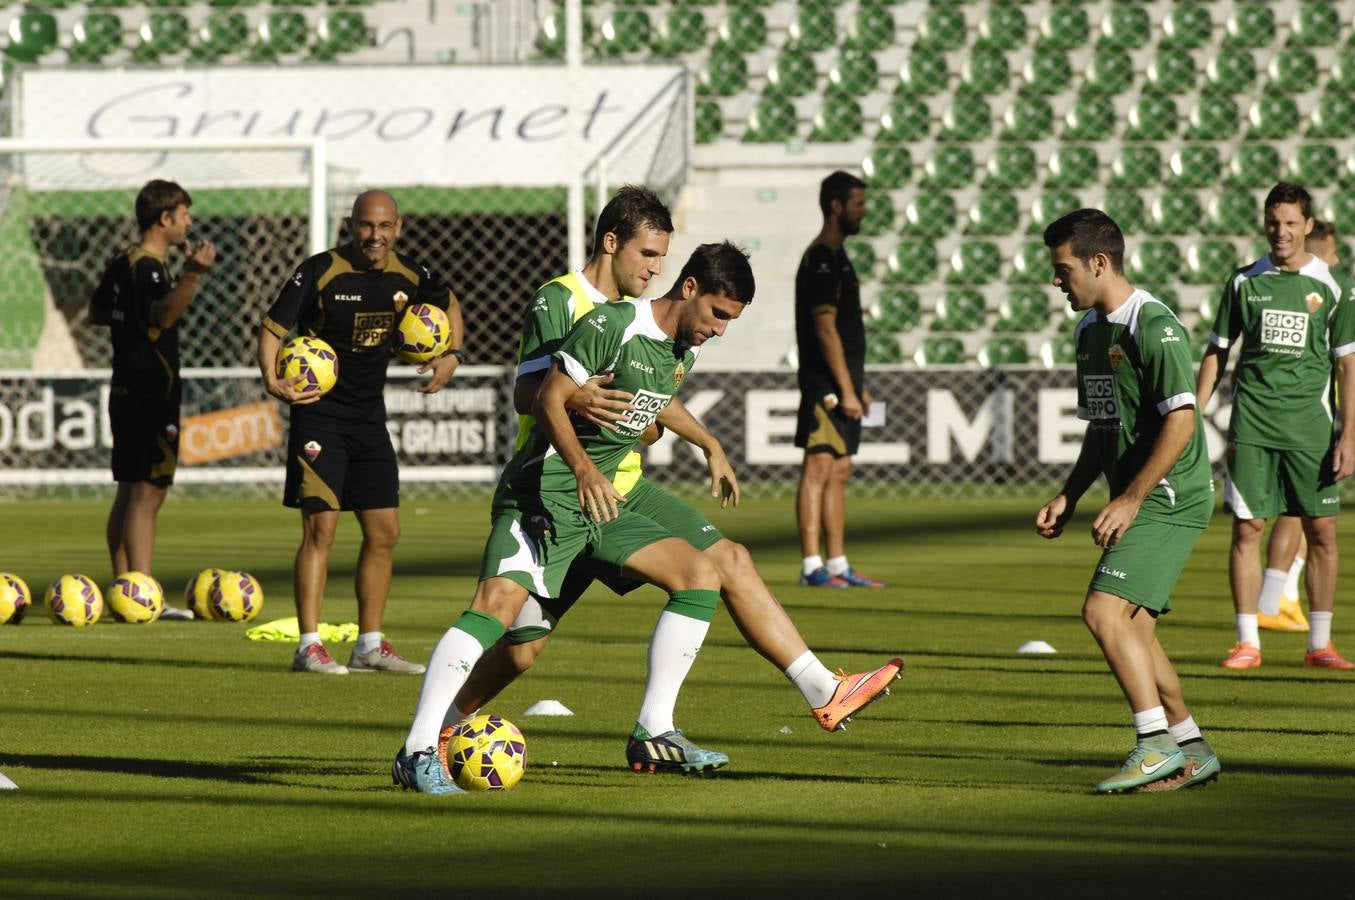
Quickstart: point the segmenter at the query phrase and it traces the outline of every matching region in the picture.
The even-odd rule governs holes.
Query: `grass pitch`
[[[858,671],[900,652],[909,662],[902,682],[841,735],[821,733],[784,677],[745,646],[725,615],[718,616],[678,706],[679,722],[697,742],[728,751],[732,765],[707,778],[640,777],[624,769],[623,746],[643,689],[646,641],[663,596],[648,587],[624,600],[599,589],[576,608],[534,670],[491,706],[520,725],[528,737],[529,773],[516,791],[438,801],[392,788],[387,768],[407,729],[420,679],[378,675],[329,678],[290,673],[291,645],[247,642],[239,625],[171,622],[74,630],[49,625],[39,608],[22,626],[0,628],[0,768],[21,786],[1,795],[0,897],[188,897],[617,895],[797,895],[893,891],[919,896],[1262,896],[1295,890],[1355,897],[1355,675],[1301,668],[1305,636],[1265,634],[1265,667],[1240,674],[1217,667],[1233,640],[1226,576],[1227,522],[1220,517],[1197,546],[1160,635],[1182,674],[1189,702],[1224,764],[1221,781],[1201,790],[1121,797],[1093,797],[1089,786],[1117,765],[1133,741],[1126,705],[1077,613],[1096,552],[1085,532],[1094,501],[1061,541],[1042,542],[1030,527],[1038,502],[888,503],[856,498],[849,503],[852,562],[891,586],[876,592],[797,588],[798,552],[790,503],[765,500],[713,516],[729,536],[745,542],[812,647],[828,665]],[[484,503],[407,502],[386,632],[404,655],[421,660],[469,600],[486,527]],[[174,500],[163,510],[156,572],[173,596],[195,570],[211,565],[252,570],[268,593],[263,620],[291,614],[290,563],[300,531],[295,515],[273,504]],[[0,568],[20,573],[38,594],[58,573],[80,571],[108,581],[102,545],[103,502],[7,505]],[[357,524],[346,518],[333,557],[326,621],[352,621]],[[1336,644],[1355,652],[1355,612],[1344,589],[1336,618]],[[562,700],[573,718],[523,718],[522,710],[542,698]],[[1054,645],[1057,656],[1017,656],[1016,647],[1034,638]]]

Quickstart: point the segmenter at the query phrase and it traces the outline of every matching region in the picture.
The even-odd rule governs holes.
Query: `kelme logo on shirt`
[[[1315,291],[1306,295],[1305,300],[1307,307],[1310,312],[1316,312],[1323,305],[1323,299],[1321,295]]]
[[[1121,365],[1125,357],[1124,350],[1117,344],[1113,344],[1108,351],[1108,361],[1113,371],[1118,371],[1119,366]]]
[[[1309,316],[1303,313],[1281,310],[1266,310],[1262,312],[1261,331],[1261,343],[1270,346],[1302,349],[1306,345]]]
[[[1094,420],[1119,420],[1118,406],[1115,397],[1114,375],[1083,375],[1083,385],[1089,417]]]
[[[1178,342],[1182,340],[1181,336],[1176,334],[1174,330],[1171,326],[1164,326],[1161,341],[1161,343]]]

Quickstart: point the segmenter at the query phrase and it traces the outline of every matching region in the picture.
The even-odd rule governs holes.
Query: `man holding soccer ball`
[[[420,675],[425,667],[403,660],[381,636],[381,624],[389,592],[393,550],[399,535],[397,462],[387,429],[383,392],[399,318],[410,303],[424,303],[447,310],[450,322],[449,350],[417,371],[433,375],[419,390],[426,393],[439,392],[450,380],[460,361],[463,325],[455,295],[426,267],[393,249],[404,225],[393,197],[384,191],[367,191],[356,199],[349,222],[350,242],[305,260],[287,281],[259,328],[258,362],[268,392],[291,405],[284,505],[301,509],[303,535],[294,566],[294,590],[301,640],[293,660],[293,670],[326,674],[380,671]],[[318,629],[327,579],[328,559],[342,509],[354,511],[363,535],[355,579],[359,616],[359,636],[347,666],[335,661],[320,641]],[[329,392],[304,391],[278,377],[276,366],[283,340],[291,330],[327,341],[338,357],[338,380]]]

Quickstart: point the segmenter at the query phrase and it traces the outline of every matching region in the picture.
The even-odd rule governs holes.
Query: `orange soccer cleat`
[[[826,731],[845,730],[845,722],[850,721],[852,716],[880,697],[890,693],[889,684],[900,677],[904,662],[901,658],[895,658],[872,672],[849,674],[840,669],[836,676],[840,684],[828,703],[813,710],[816,720]]]
[[[1335,648],[1333,643],[1329,643],[1324,647],[1316,650],[1312,650],[1307,653],[1304,660],[1304,667],[1313,667],[1343,669],[1355,669],[1355,664],[1342,657]]]
[[[1240,642],[1235,643],[1227,658],[1221,664],[1224,668],[1238,669],[1255,668],[1261,666],[1261,652],[1259,648],[1248,643]]]

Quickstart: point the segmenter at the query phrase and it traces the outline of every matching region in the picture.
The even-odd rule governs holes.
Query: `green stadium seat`
[[[1063,366],[1076,364],[1076,346],[1072,337],[1068,335],[1056,335],[1043,342],[1040,349],[1039,354],[1042,363],[1047,367]]]
[[[843,51],[830,69],[828,75],[829,84],[832,91],[860,98],[878,89],[880,77],[877,63],[874,56],[868,51],[848,48]]]
[[[1049,162],[1049,174],[1046,179],[1046,184],[1057,187],[1084,187],[1096,182],[1099,166],[1097,151],[1090,145],[1066,145],[1056,149],[1051,156]]]
[[[860,240],[850,240],[844,243],[844,249],[859,280],[864,283],[874,280],[874,275],[877,259],[874,248],[868,241]]]
[[[208,0],[208,5],[213,8],[227,8],[250,7],[258,5],[262,0]],[[563,46],[563,26],[564,14],[563,9],[558,11],[558,25],[560,33],[561,48]],[[585,30],[587,33],[588,29],[585,25]]]
[[[963,63],[961,71],[961,84],[964,90],[973,93],[991,95],[1005,92],[1009,86],[1010,74],[1006,54],[1001,50],[992,46],[980,46],[972,49]]]
[[[1175,281],[1182,264],[1181,253],[1176,243],[1171,241],[1149,241],[1134,242],[1129,250],[1127,263],[1128,273],[1134,282],[1168,282]]]
[[[1128,112],[1125,138],[1132,140],[1159,141],[1165,140],[1175,135],[1179,123],[1176,104],[1171,97],[1151,94],[1145,94],[1138,99]]]
[[[1340,50],[1331,63],[1326,89],[1329,92],[1355,92],[1355,47],[1348,47]]]
[[[825,95],[820,106],[813,116],[812,125],[808,140],[814,143],[829,143],[853,141],[864,135],[864,118],[861,106],[853,97],[830,93]]]
[[[250,29],[248,21],[243,13],[226,9],[212,9],[197,30],[196,40],[190,52],[190,58],[195,61],[211,62],[233,54],[239,54],[249,41]]]
[[[1211,92],[1236,95],[1250,93],[1255,83],[1257,72],[1254,59],[1249,50],[1238,48],[1224,48],[1211,58],[1206,65],[1204,89]]]
[[[630,54],[640,53],[648,50],[652,28],[647,12],[641,9],[627,8],[616,8],[604,18],[599,29],[598,50],[601,56],[612,58]]]
[[[798,47],[805,50],[817,52],[833,47],[836,42],[836,27],[834,10],[831,4],[819,1],[798,4],[794,18],[789,25],[788,34],[791,41]]]
[[[1163,33],[1162,44],[1167,46],[1192,49],[1204,46],[1211,38],[1213,25],[1208,6],[1201,3],[1189,2],[1174,2],[1170,7],[1162,23]]]
[[[256,30],[256,43],[251,50],[250,57],[257,60],[269,60],[281,55],[294,54],[304,50],[309,39],[309,28],[303,14],[299,12],[274,10],[268,13],[259,23]]]
[[[901,145],[877,145],[870,150],[862,163],[862,168],[865,178],[872,187],[883,188],[897,188],[907,184],[911,177],[912,161],[908,147]]]
[[[1324,217],[1333,224],[1340,234],[1350,234],[1355,233],[1355,193],[1347,192],[1336,192],[1329,199],[1328,209],[1324,213]],[[1343,253],[1342,262],[1348,266],[1350,257]]]
[[[1022,69],[1021,92],[1042,95],[1053,95],[1060,94],[1068,90],[1074,81],[1072,68],[1067,52],[1056,50],[1039,50],[1028,57]]]
[[[701,99],[695,102],[695,141],[699,144],[706,144],[714,142],[720,138],[724,129],[723,113],[717,100]]]
[[[1275,94],[1266,93],[1253,103],[1247,115],[1251,125],[1247,135],[1250,138],[1263,139],[1282,139],[1294,136],[1298,133],[1300,120],[1297,104],[1292,97]]]
[[[1047,139],[1054,131],[1052,105],[1044,97],[1029,95],[1017,95],[1011,99],[1003,115],[1004,127],[1000,136],[1002,140],[1013,141],[1039,141]]]
[[[936,316],[930,327],[932,331],[960,332],[964,333],[976,331],[984,327],[987,311],[983,295],[978,290],[950,288],[946,290],[938,300],[936,306]]]
[[[1248,188],[1271,188],[1279,178],[1281,165],[1279,152],[1275,147],[1267,144],[1247,142],[1240,145],[1234,152],[1229,164],[1228,183],[1234,186]]]
[[[1090,24],[1085,8],[1076,4],[1057,4],[1052,6],[1040,25],[1039,44],[1040,48],[1067,50],[1082,48],[1086,43],[1090,33]]]
[[[728,14],[718,27],[718,33],[720,41],[739,52],[749,52],[761,50],[767,45],[767,19],[759,9],[746,5],[734,5],[729,7]]]
[[[1046,226],[1064,215],[1079,209],[1083,205],[1075,194],[1064,191],[1045,191],[1038,196],[1032,205],[1028,230],[1032,234],[1042,234]]]
[[[1010,291],[1003,299],[999,307],[999,315],[994,325],[994,331],[1027,333],[1044,331],[1049,325],[1051,317],[1047,294],[1040,288],[1018,288]]]
[[[1189,51],[1178,48],[1166,47],[1159,49],[1147,69],[1147,90],[1160,94],[1177,95],[1187,93],[1195,89],[1197,77],[1194,59]]]
[[[1341,155],[1336,146],[1328,144],[1307,144],[1299,146],[1289,162],[1288,173],[1290,180],[1310,188],[1319,188],[1333,186],[1338,182],[1341,165]]]
[[[372,33],[362,11],[336,9],[328,12],[321,18],[316,30],[315,56],[327,55],[331,58],[339,54],[350,53],[369,45]]]
[[[1246,236],[1255,235],[1261,227],[1262,217],[1259,202],[1250,190],[1239,188],[1223,188],[1208,201],[1203,231],[1208,234]]]
[[[925,140],[929,135],[931,126],[929,109],[925,101],[913,96],[894,96],[889,100],[881,117],[879,130],[876,136],[876,141],[908,142]]]
[[[880,191],[868,196],[866,214],[859,224],[859,234],[863,236],[877,236],[891,234],[895,229],[897,220],[896,213],[890,195],[887,191]]]
[[[967,36],[967,27],[963,10],[953,6],[931,5],[918,25],[918,41],[937,49],[954,51],[962,49],[965,45]]]
[[[816,90],[818,75],[813,56],[808,52],[796,47],[788,47],[783,49],[768,69],[766,74],[768,89],[789,97],[797,97],[806,95]]]
[[[69,58],[71,62],[86,63],[96,63],[122,47],[123,41],[121,20],[116,14],[107,12],[92,12],[85,15],[73,28],[72,41]]]
[[[1310,114],[1310,123],[1306,133],[1308,137],[1329,138],[1344,138],[1355,136],[1355,95],[1342,91],[1324,93],[1318,100]]]
[[[968,223],[964,230],[967,235],[1002,236],[1014,233],[1018,228],[1020,217],[1020,208],[1017,198],[1013,193],[1003,190],[983,190],[970,207],[968,214]]]
[[[1217,147],[1210,145],[1188,145],[1173,153],[1168,163],[1168,173],[1165,181],[1169,186],[1181,188],[1196,188],[1211,187],[1219,183],[1222,172],[1222,164]]]
[[[1185,135],[1188,139],[1197,140],[1226,141],[1236,137],[1240,129],[1240,119],[1237,106],[1231,96],[1219,93],[1206,93],[1201,96],[1191,109]]]
[[[58,25],[56,17],[45,11],[22,11],[11,20],[8,29],[9,43],[5,50],[7,58],[16,62],[33,62],[58,47]]]
[[[749,115],[747,128],[742,138],[744,143],[781,143],[792,139],[796,136],[797,124],[795,107],[789,99],[775,94],[765,94],[759,98]]]
[[[1002,255],[997,245],[991,241],[974,240],[961,242],[952,253],[947,281],[957,284],[988,284],[999,280],[1002,263]]]
[[[950,193],[942,191],[921,191],[907,204],[899,232],[904,235],[924,237],[945,235],[954,230],[959,216],[955,199]]]
[[[1310,2],[1297,3],[1297,8],[1292,19],[1289,41],[1291,45],[1309,47],[1326,47],[1335,45],[1343,32],[1343,25],[1338,8],[1330,3]]]
[[[987,102],[982,96],[970,94],[956,94],[946,107],[941,119],[941,129],[938,135],[938,140],[969,142],[984,140],[989,136],[992,130],[991,110]]]
[[[858,7],[855,16],[849,21],[846,45],[852,48],[870,51],[885,50],[892,46],[895,40],[896,22],[888,5],[878,0],[863,0]]]
[[[706,38],[706,24],[704,14],[698,9],[678,7],[670,7],[659,21],[657,32],[653,44],[653,49],[658,56],[671,59],[699,50],[704,46]]]
[[[1175,235],[1196,234],[1200,229],[1203,215],[1199,202],[1193,193],[1183,191],[1165,191],[1151,204],[1147,230],[1154,235]]]
[[[1162,161],[1160,152],[1156,146],[1148,144],[1122,144],[1112,164],[1110,176],[1107,181],[1110,186],[1135,188],[1150,187],[1161,182]]]
[[[1100,47],[1091,56],[1082,89],[1087,93],[1107,95],[1117,95],[1125,91],[1135,83],[1135,75],[1132,58],[1126,50],[1115,47]]]
[[[975,163],[972,150],[967,145],[943,144],[935,147],[924,164],[924,174],[920,182],[925,187],[950,189],[968,187],[973,181]]]
[[[1275,40],[1277,28],[1271,4],[1258,2],[1241,4],[1235,7],[1227,21],[1225,45],[1230,46],[1257,49],[1267,47]]]
[[[923,338],[915,352],[914,361],[921,366],[950,365],[963,363],[966,356],[963,341],[953,336],[930,335]]]
[[[1181,307],[1178,295],[1173,288],[1158,284],[1142,286],[1144,290],[1165,305],[1177,316],[1181,316]]]
[[[1312,90],[1318,86],[1318,66],[1316,57],[1312,52],[1301,48],[1284,48],[1272,59],[1267,67],[1267,91],[1286,93],[1302,93]]]
[[[555,12],[543,19],[535,43],[537,52],[541,57],[549,59],[562,59],[565,53],[565,11],[558,8]],[[594,30],[591,18],[585,13],[582,18],[583,26],[583,41],[586,46],[594,39]],[[258,0],[211,0],[213,6],[230,7],[252,5]]]
[[[1111,4],[1101,22],[1102,35],[1099,41],[1099,47],[1112,47],[1126,49],[1140,49],[1150,45],[1152,27],[1148,10],[1142,6],[1116,2]]]
[[[1020,189],[1032,186],[1037,181],[1037,158],[1033,148],[1026,145],[1017,144],[1013,145],[1000,145],[993,150],[986,167],[987,171],[983,183],[985,187],[1013,189]]]
[[[1137,191],[1129,189],[1112,189],[1107,191],[1103,206],[1103,211],[1114,220],[1125,234],[1136,234],[1145,230],[1147,223],[1147,210],[1142,197]]]
[[[1223,240],[1201,240],[1189,247],[1186,254],[1185,267],[1181,274],[1181,280],[1188,284],[1217,285],[1222,284],[1240,263],[1236,249],[1231,242]]]
[[[1112,139],[1116,123],[1116,113],[1114,105],[1109,97],[1092,94],[1084,94],[1076,98],[1065,117],[1065,126],[1061,136],[1065,140],[1088,141],[1099,141]]]
[[[1011,336],[992,336],[981,342],[977,355],[977,360],[982,367],[990,368],[1013,365],[1024,365],[1030,362],[1029,350],[1024,340]]]
[[[1049,251],[1041,241],[1028,241],[1023,243],[1012,260],[1008,281],[1013,284],[1048,284],[1052,278]]]
[[[1004,50],[1014,50],[1024,47],[1027,42],[1027,29],[1028,25],[1024,12],[1018,4],[988,3],[983,17],[979,25],[979,33],[981,40],[993,47]]]
[[[900,66],[898,92],[915,95],[930,96],[940,93],[948,88],[949,75],[946,58],[943,52],[920,45],[915,45]]]
[[[891,252],[886,261],[885,282],[897,284],[926,284],[935,280],[938,261],[935,248],[931,241],[923,239],[901,241]]]
[[[144,0],[144,4],[149,8],[161,9],[170,8],[184,8],[192,5],[192,0]]]
[[[742,54],[736,52],[726,45],[717,42],[711,49],[703,63],[698,74],[698,94],[726,97],[734,96],[747,89],[749,77],[747,64]]]
[[[884,332],[869,332],[867,336],[866,357],[865,362],[872,364],[895,364],[903,362],[903,351],[896,334]]]
[[[155,61],[163,56],[181,53],[189,49],[191,29],[188,20],[182,12],[155,12],[149,14],[139,29],[140,42],[134,53],[134,58],[138,61]]]
[[[876,303],[877,316],[874,324],[881,330],[897,332],[908,331],[917,327],[921,320],[922,311],[920,298],[917,292],[908,288],[898,287],[885,287],[880,293]]]
[[[1062,313],[1056,317],[1056,329],[1059,335],[1070,339],[1078,324],[1086,312],[1075,311],[1069,304],[1062,307]]]

